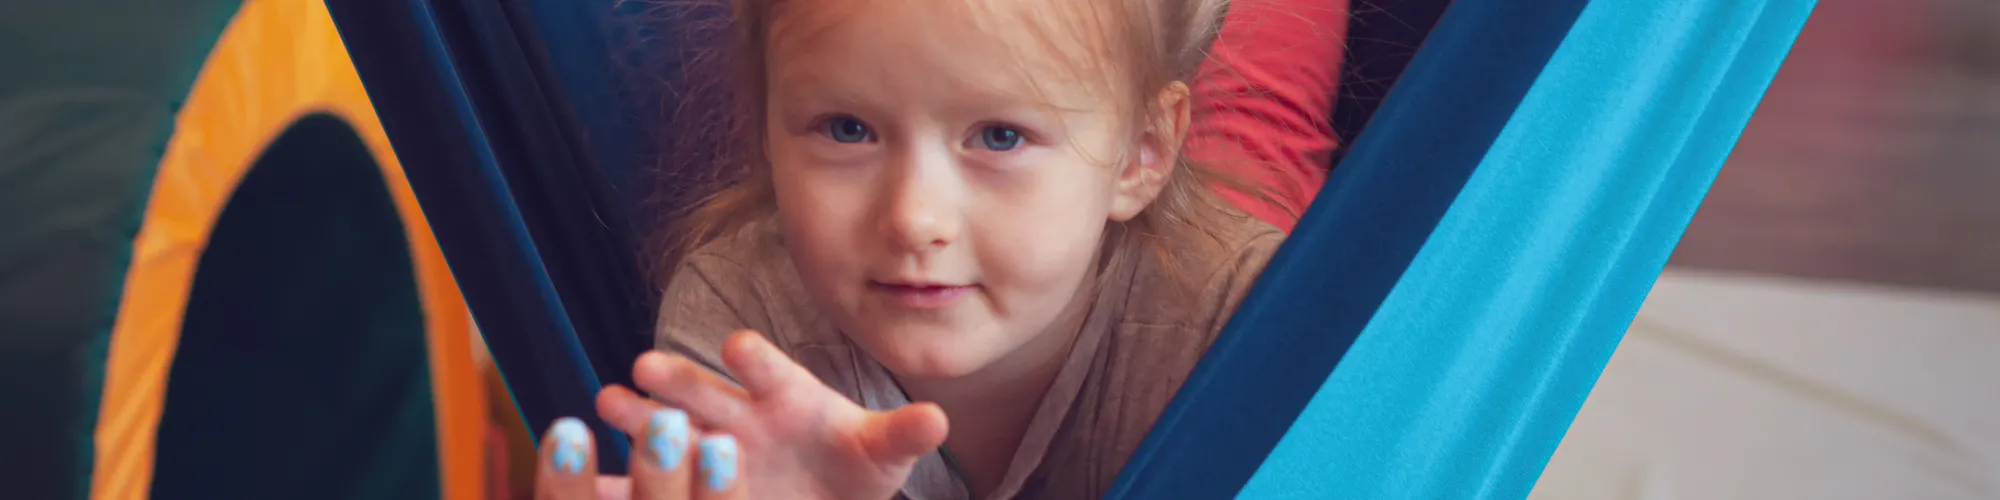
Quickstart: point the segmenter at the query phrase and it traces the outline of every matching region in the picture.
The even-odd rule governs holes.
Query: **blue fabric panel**
[[[510,0],[429,3],[463,94],[468,100],[534,248],[598,381],[629,386],[631,361],[651,345],[657,295],[639,270],[637,236],[627,218],[632,208],[620,200],[591,150],[588,131],[581,125],[538,31],[525,7]]]
[[[570,108],[588,131],[589,147],[610,182],[621,195],[628,208],[636,208],[641,199],[636,177],[638,165],[642,163],[641,146],[646,140],[639,126],[637,108],[625,100],[619,87],[609,31],[618,20],[613,14],[614,0],[522,0],[537,31]]]
[[[1333,374],[1239,496],[1246,498],[1525,498],[1648,291],[1813,6],[1812,0],[1682,0],[1675,2],[1596,1],[1585,8],[1556,54],[1415,259]]]
[[[1338,88],[1330,119],[1338,144],[1353,144],[1370,119],[1374,117],[1386,98],[1450,5],[1451,0],[1346,0],[1349,15],[1346,26],[1345,48],[1338,82],[1348,82]],[[1334,165],[1347,152],[1347,148],[1334,149]]]
[[[584,128],[596,162],[631,213],[629,218],[636,228],[646,229],[662,224],[660,207],[679,207],[690,194],[677,186],[661,186],[663,176],[691,170],[715,168],[708,163],[693,164],[668,149],[675,139],[668,126],[677,111],[707,103],[691,102],[683,91],[685,77],[721,78],[713,74],[685,75],[682,67],[690,55],[715,48],[721,32],[716,29],[728,15],[726,2],[661,3],[612,0],[502,0],[523,3],[550,61],[570,108]]]
[[[452,269],[455,278],[531,431],[538,433],[560,415],[584,417],[600,437],[617,435],[595,418],[594,397],[600,386],[512,195],[485,130],[481,127],[430,4],[422,0],[382,1],[327,0],[327,6],[402,164],[407,178]],[[602,439],[599,462],[607,470],[621,470],[627,456],[625,439]]]
[[[1461,0],[1454,2],[1381,107],[1254,288],[1126,466],[1108,499],[1225,498],[1239,492],[1303,409],[1396,284],[1555,51],[1586,2],[1582,0],[1548,0],[1529,10],[1507,1]]]

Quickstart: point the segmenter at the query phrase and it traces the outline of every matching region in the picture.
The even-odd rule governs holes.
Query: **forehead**
[[[826,87],[864,86],[873,91],[911,97],[945,88],[953,93],[994,98],[1036,99],[1060,107],[1085,106],[1101,100],[1116,75],[1109,66],[1112,28],[1102,5],[1109,3],[1090,0],[780,0],[773,10],[768,31],[766,62],[774,93]]]

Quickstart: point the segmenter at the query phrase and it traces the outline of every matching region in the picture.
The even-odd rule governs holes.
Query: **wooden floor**
[[[1678,266],[1946,288],[2000,291],[2000,0],[1823,0],[1676,252],[1672,265]]]

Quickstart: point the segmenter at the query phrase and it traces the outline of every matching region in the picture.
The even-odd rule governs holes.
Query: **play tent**
[[[108,5],[17,4],[0,9],[0,61],[12,69],[0,76],[0,229],[0,362],[7,403],[0,417],[34,458],[10,463],[9,498],[439,498],[482,497],[485,399],[472,363],[471,318],[429,227],[322,3],[301,1],[205,1]]]
[[[19,469],[29,498],[276,496],[479,498],[484,400],[470,367],[469,318],[474,318],[530,430],[563,415],[588,416],[596,387],[623,378],[632,357],[650,344],[654,297],[638,269],[639,200],[651,197],[635,168],[658,156],[640,114],[670,98],[632,92],[618,50],[635,46],[672,62],[682,45],[705,41],[668,22],[634,33],[614,28],[646,6],[636,2],[530,0],[205,1],[183,7],[11,5],[0,19],[9,72],[0,89],[0,310],[11,423],[44,455]],[[1394,92],[1343,94],[1339,124],[1353,145],[1249,298],[1112,489],[1114,498],[1523,498],[1550,456],[1813,5],[1810,0],[1690,0],[1679,2],[1436,0],[1355,4],[1350,52]],[[606,470],[622,469],[622,440],[603,440]],[[242,471],[242,482],[211,482],[217,471]],[[678,14],[691,22],[718,14],[695,8]]]

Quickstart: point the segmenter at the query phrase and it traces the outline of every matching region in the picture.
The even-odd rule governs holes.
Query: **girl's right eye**
[[[825,121],[823,132],[830,138],[837,142],[844,143],[860,143],[867,142],[873,139],[873,134],[867,124],[851,116],[839,116]]]

